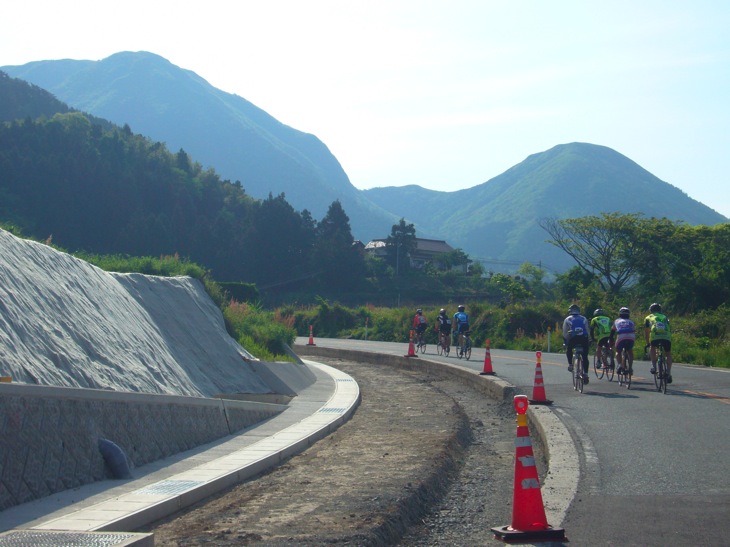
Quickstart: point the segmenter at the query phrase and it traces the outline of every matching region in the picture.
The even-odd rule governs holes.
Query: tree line
[[[646,218],[639,214],[604,213],[600,215],[570,219],[542,219],[541,225],[551,237],[550,242],[563,250],[575,260],[577,266],[559,278],[567,292],[578,293],[577,288],[595,286],[612,298],[620,297],[644,301],[662,301],[677,313],[693,313],[703,310],[712,310],[728,303],[730,296],[730,223],[713,226],[690,226],[684,223],[666,219]]]
[[[213,169],[204,169],[182,149],[173,154],[163,144],[132,133],[129,127],[98,122],[82,113],[69,111],[45,117],[0,123],[0,221],[17,226],[27,235],[43,240],[51,238],[56,245],[73,251],[134,256],[179,255],[207,268],[217,281],[255,283],[258,289],[283,292],[280,302],[294,294],[311,303],[314,294],[350,296],[350,304],[367,301],[387,305],[485,300],[503,305],[555,298],[578,298],[589,289],[613,299],[660,300],[680,314],[715,308],[727,303],[730,289],[730,225],[696,226],[634,214],[611,213],[575,219],[542,219],[541,224],[551,241],[576,260],[576,267],[548,283],[543,269],[525,263],[515,275],[488,272],[459,249],[418,271],[411,270],[408,258],[415,248],[415,227],[401,219],[386,240],[386,256],[380,259],[363,253],[353,240],[348,217],[339,201],[333,201],[323,219],[315,220],[307,210],[296,211],[281,193],[259,201],[246,194],[244,183],[221,179]]]
[[[307,210],[296,211],[281,193],[260,201],[247,195],[241,181],[222,180],[213,169],[204,169],[182,150],[172,154],[163,144],[132,133],[129,127],[101,126],[82,113],[70,112],[34,119],[26,119],[0,124],[0,221],[17,227],[27,235],[44,240],[51,238],[56,245],[73,251],[136,256],[181,255],[208,268],[219,281],[248,281],[264,286],[295,284],[302,281],[342,289],[351,288],[364,279],[363,256],[354,249],[348,218],[339,201],[333,202],[324,218],[317,222]]]

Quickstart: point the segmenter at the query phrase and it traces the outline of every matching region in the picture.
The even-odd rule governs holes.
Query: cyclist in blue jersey
[[[582,346],[583,370],[583,380],[586,385],[589,381],[588,372],[589,359],[588,361],[589,343],[589,324],[586,318],[580,314],[580,308],[575,303],[569,307],[569,314],[565,319],[563,323],[563,335],[567,359],[569,364],[568,371],[573,372],[573,347]]]
[[[453,327],[456,339],[456,343],[459,353],[462,353],[460,348],[462,347],[463,334],[469,331],[469,321],[468,314],[465,313],[465,305],[459,305],[458,310],[453,317]]]

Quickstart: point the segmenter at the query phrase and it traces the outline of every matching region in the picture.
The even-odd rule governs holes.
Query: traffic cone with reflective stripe
[[[489,338],[486,342],[486,350],[483,370],[479,375],[494,375],[495,373],[492,368],[491,356],[490,351],[490,341]]]
[[[517,415],[517,428],[512,519],[512,524],[491,529],[497,538],[507,542],[518,541],[523,543],[535,540],[545,540],[560,541],[565,539],[564,529],[554,528],[547,523],[540,487],[539,479],[528,428],[527,411],[529,404],[526,395],[516,395],[514,399],[514,404]]]
[[[552,405],[552,400],[547,400],[544,385],[541,364],[541,352],[537,351],[536,354],[536,368],[532,399],[528,400],[531,404]]]
[[[313,327],[311,324],[310,327],[309,340],[307,345],[310,346],[315,346],[316,344],[314,343],[313,334]]]
[[[412,329],[410,332],[409,342],[408,353],[403,357],[418,357],[416,353],[415,354],[414,339],[413,335],[414,333]]]

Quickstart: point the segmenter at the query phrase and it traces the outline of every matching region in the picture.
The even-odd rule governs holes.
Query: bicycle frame
[[[580,345],[576,345],[573,349],[573,386],[576,391],[583,393],[584,382],[583,377],[584,372],[583,367],[583,347]]]
[[[666,393],[667,387],[666,357],[664,347],[660,345],[656,347],[657,363],[656,362],[657,371],[655,377],[655,383],[659,392]]]

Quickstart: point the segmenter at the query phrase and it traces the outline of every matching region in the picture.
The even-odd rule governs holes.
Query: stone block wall
[[[2,383],[0,387],[0,510],[109,477],[108,470],[98,448],[99,438],[111,440],[124,450],[132,467],[140,466],[224,437],[278,414],[286,406],[253,402],[116,392],[99,390],[47,387]]]

